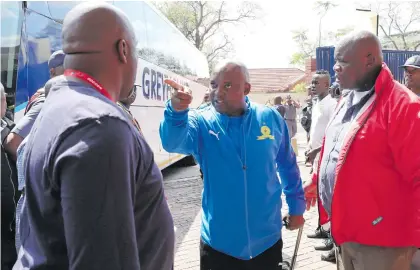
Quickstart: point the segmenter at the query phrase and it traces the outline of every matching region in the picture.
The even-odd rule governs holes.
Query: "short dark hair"
[[[331,78],[330,74],[327,70],[321,69],[320,70],[316,70],[315,73],[317,75],[324,75],[328,77],[329,86],[331,83]]]

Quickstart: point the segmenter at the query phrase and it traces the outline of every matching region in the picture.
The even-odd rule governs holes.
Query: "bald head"
[[[371,87],[370,82],[375,80],[381,69],[383,57],[381,46],[379,39],[373,33],[366,31],[360,31],[356,32],[353,32],[345,36],[337,45],[335,51],[335,56],[336,62],[334,69],[336,73],[337,81],[343,89],[358,89],[367,87]]]
[[[134,83],[137,66],[136,40],[133,28],[127,17],[121,10],[107,3],[86,2],[78,5],[71,10],[66,16],[63,23],[62,38],[63,36],[63,50],[66,54],[64,65],[66,69],[74,69],[82,71],[94,76],[109,92],[115,91],[115,100],[119,100],[123,97],[127,97]]]
[[[126,15],[119,9],[109,4],[105,3],[86,2],[78,5],[74,8],[65,16],[62,33],[63,37],[63,50],[66,54],[85,53],[92,53],[99,52],[116,48],[109,47],[109,44],[114,44],[120,39],[131,39],[135,41],[134,31]]]
[[[283,98],[280,96],[278,96],[274,98],[274,104],[277,105],[281,105],[283,101]]]
[[[338,43],[337,48],[342,48],[344,49],[360,55],[371,55],[376,58],[377,62],[381,65],[383,58],[382,51],[380,41],[376,35],[368,31],[359,31],[357,32],[353,32],[347,35]]]
[[[246,110],[245,96],[249,94],[252,85],[249,82],[249,73],[247,67],[242,63],[235,61],[226,61],[217,66],[212,82],[214,89],[210,94],[210,99],[213,105],[219,113],[226,114],[230,116],[239,116]]]

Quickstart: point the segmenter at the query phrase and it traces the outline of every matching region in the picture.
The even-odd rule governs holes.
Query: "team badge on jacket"
[[[263,135],[257,136],[257,140],[262,140],[269,139],[274,140],[274,136],[272,134],[271,136],[271,131],[269,127],[264,125],[264,126],[261,127],[261,134]]]

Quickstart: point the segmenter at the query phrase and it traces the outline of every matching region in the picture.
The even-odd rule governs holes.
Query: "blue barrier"
[[[384,61],[388,66],[392,73],[395,79],[401,83],[404,83],[404,70],[398,67],[404,64],[407,59],[412,56],[416,55],[420,55],[420,51],[407,51],[387,50],[383,50]],[[318,47],[316,50],[316,66],[318,70],[323,69],[329,71],[332,78],[332,83],[335,79],[335,73],[333,69],[335,61],[334,58],[334,47]]]

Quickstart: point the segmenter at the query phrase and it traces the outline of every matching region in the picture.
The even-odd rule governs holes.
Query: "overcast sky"
[[[234,29],[228,28],[227,30],[233,39],[235,48],[234,57],[239,60],[243,61],[249,68],[265,68],[288,67],[291,55],[297,50],[296,45],[293,41],[291,32],[293,29],[308,28],[312,37],[315,39],[318,34],[318,25],[319,17],[315,11],[313,11],[314,1],[309,0],[305,1],[301,0],[285,1],[274,0],[276,1],[259,1],[260,5],[265,13],[261,22],[249,22],[246,27],[241,27]],[[356,4],[350,1],[335,1],[340,5],[333,9],[324,17],[323,24],[323,30],[334,30],[353,25],[357,22],[361,23],[361,15],[366,17],[367,13],[355,12]],[[367,19],[365,19],[362,28],[366,27]]]

